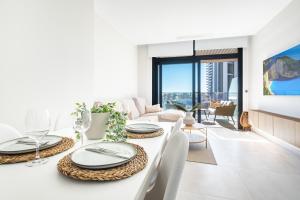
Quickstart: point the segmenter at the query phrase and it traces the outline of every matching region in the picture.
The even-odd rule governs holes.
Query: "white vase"
[[[92,140],[102,139],[105,135],[105,132],[107,128],[107,124],[109,116],[109,113],[92,113],[91,116],[91,125],[89,129],[85,132],[87,139]]]
[[[195,122],[195,120],[193,116],[193,112],[186,112],[186,114],[183,120],[183,123],[187,126],[192,126]]]

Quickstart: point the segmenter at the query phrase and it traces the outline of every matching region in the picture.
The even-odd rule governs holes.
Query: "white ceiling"
[[[291,0],[96,0],[96,13],[119,32],[130,40],[136,44],[146,44],[170,42],[197,39],[204,39],[219,38],[252,35],[256,33],[270,21],[275,16],[291,2]]]

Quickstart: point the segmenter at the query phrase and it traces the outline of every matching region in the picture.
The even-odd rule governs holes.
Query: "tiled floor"
[[[235,131],[223,128],[210,128],[209,133],[209,140],[218,165],[212,165],[197,163],[187,162],[184,171],[178,193],[177,200],[256,200],[300,200],[300,156],[293,153],[267,140],[260,136],[253,133],[247,133]]]

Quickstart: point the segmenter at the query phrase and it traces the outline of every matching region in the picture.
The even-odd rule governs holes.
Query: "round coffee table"
[[[191,126],[186,126],[182,127],[183,132],[188,131],[190,132],[187,134],[189,141],[189,143],[200,143],[205,142],[206,149],[207,147],[207,141],[208,143],[207,136],[207,126],[203,124],[199,123],[196,123]],[[198,131],[203,133],[204,135],[204,137],[198,134],[192,133],[192,131]]]

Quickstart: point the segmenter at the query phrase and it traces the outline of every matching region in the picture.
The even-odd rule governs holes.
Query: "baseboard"
[[[283,140],[266,133],[266,132],[263,131],[257,128],[253,127],[252,126],[252,131],[256,133],[273,142],[281,146],[286,149],[291,151],[296,154],[300,156],[300,148],[297,147],[288,143]]]

